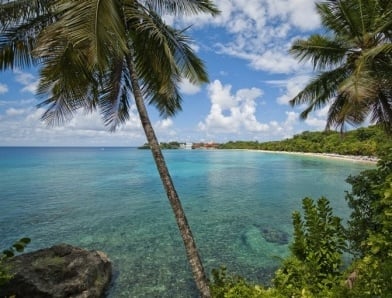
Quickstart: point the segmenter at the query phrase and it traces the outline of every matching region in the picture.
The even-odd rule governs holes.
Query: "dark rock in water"
[[[287,244],[289,241],[289,235],[286,233],[277,229],[276,229],[269,227],[264,227],[260,229],[263,236],[266,240],[266,241],[279,244],[282,245]]]
[[[0,297],[14,296],[20,298],[24,297],[33,298],[42,298],[47,297],[60,298],[67,297],[90,298],[105,297],[105,291],[110,283],[112,272],[112,266],[110,261],[106,255],[102,252],[96,251],[90,251],[64,244],[60,244],[46,249],[20,255],[7,260],[6,264],[14,276],[11,281],[0,288]]]

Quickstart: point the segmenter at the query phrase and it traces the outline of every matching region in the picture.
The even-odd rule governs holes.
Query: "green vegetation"
[[[30,238],[22,238],[7,249],[3,250],[2,254],[0,256],[0,286],[2,285],[12,278],[12,276],[9,271],[9,269],[4,263],[5,259],[11,258],[17,253],[23,252],[27,244],[31,242]]]
[[[167,143],[163,142],[160,142],[159,147],[164,150],[169,149],[179,149],[181,145],[179,142],[171,142]],[[146,143],[142,146],[138,147],[138,149],[150,149],[150,145],[147,143]]]
[[[340,218],[333,216],[331,206],[326,198],[320,198],[315,205],[312,199],[306,197],[303,201],[304,220],[302,220],[299,212],[293,212],[294,240],[290,248],[291,252],[291,256],[284,261],[282,266],[276,273],[273,283],[276,289],[287,297],[295,297],[300,296],[303,292],[315,294],[326,297],[326,295],[333,286],[338,283],[341,278],[342,256],[345,244],[344,230]]]
[[[385,133],[378,125],[365,128],[361,128],[347,132],[343,134],[334,131],[312,132],[306,131],[291,138],[280,141],[274,141],[262,143],[257,142],[245,141],[229,142],[220,146],[219,149],[252,149],[278,151],[299,152],[326,153],[332,153],[346,155],[378,156],[388,148],[392,147],[392,138]]]
[[[269,288],[247,282],[241,277],[228,274],[224,268],[213,271],[213,281],[212,290],[216,297],[352,297],[391,297],[392,287],[392,149],[383,154],[376,169],[364,171],[357,176],[348,178],[347,182],[351,184],[352,190],[346,194],[346,199],[352,211],[347,227],[343,227],[339,218],[334,215],[327,199],[323,198],[319,199],[316,204],[309,198],[303,199],[303,219],[298,211],[293,213],[294,238],[290,247],[291,255],[284,260],[280,268],[276,271],[272,284]],[[342,257],[344,250],[352,256],[352,261],[343,268],[342,264]]]

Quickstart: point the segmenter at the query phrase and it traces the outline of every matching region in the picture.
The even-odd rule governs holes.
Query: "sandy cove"
[[[369,163],[376,164],[379,160],[379,158],[370,156],[366,156],[346,155],[342,155],[331,153],[316,153],[298,152],[278,151],[260,150],[254,149],[250,149],[250,151],[260,152],[267,153],[291,154],[298,155],[302,155],[318,157],[332,159],[338,159],[347,161],[358,162]]]

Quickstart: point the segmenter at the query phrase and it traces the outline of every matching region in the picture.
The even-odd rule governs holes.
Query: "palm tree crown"
[[[325,35],[315,34],[304,40],[296,40],[289,51],[300,60],[310,60],[317,74],[300,93],[295,96],[290,102],[292,106],[307,104],[307,108],[301,113],[301,118],[305,119],[311,111],[329,105],[326,128],[339,127],[343,130],[345,122],[356,126],[369,118],[371,122],[383,125],[387,132],[392,133],[392,7],[392,2],[383,0],[328,0],[317,4],[317,9],[324,27],[327,31]]]

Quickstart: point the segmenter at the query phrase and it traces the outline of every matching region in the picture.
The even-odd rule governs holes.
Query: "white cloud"
[[[267,83],[280,87],[283,94],[278,97],[277,98],[277,103],[281,105],[288,105],[290,100],[294,97],[301,91],[302,91],[305,86],[308,82],[309,80],[309,76],[305,75],[299,75],[285,80],[275,81],[267,81]]]
[[[285,112],[286,118],[283,122],[273,121],[269,122],[269,130],[261,136],[268,140],[273,139],[283,139],[292,137],[295,133],[295,129],[298,122],[299,114],[295,112],[291,111],[287,111]]]
[[[6,115],[9,116],[14,116],[26,114],[27,110],[28,111],[30,110],[22,109],[10,108],[6,110]]]
[[[177,133],[174,127],[173,119],[169,118],[165,118],[167,119],[162,119],[157,121],[153,126],[156,133],[159,141],[167,142],[171,141],[177,137]]]
[[[313,116],[308,116],[308,117],[305,121],[306,124],[310,126],[314,129],[319,130],[323,130],[325,127],[326,123],[325,119],[321,119]]]
[[[328,104],[322,108],[319,109],[314,112],[317,117],[321,118],[326,119],[330,108],[331,104]]]
[[[191,83],[188,79],[182,79],[179,86],[180,86],[180,91],[185,94],[190,95],[196,94],[196,93],[200,92],[201,88],[202,87]]]
[[[251,67],[257,70],[262,70],[277,73],[287,73],[296,71],[301,67],[294,58],[287,53],[291,42],[288,42],[300,32],[306,32],[318,29],[320,25],[320,20],[315,8],[315,4],[316,0],[222,0],[216,2],[217,6],[221,10],[221,14],[214,18],[207,15],[188,16],[182,21],[187,25],[191,24],[196,28],[208,28],[208,26],[214,26],[223,28],[228,36],[228,40],[224,42],[221,41],[215,45],[218,53],[222,53],[243,59],[248,62]]]
[[[3,94],[8,92],[8,86],[4,84],[0,83],[0,94]]]
[[[288,138],[293,136],[297,131],[297,127],[299,123],[299,113],[292,111],[285,111],[285,118],[280,121],[272,120],[266,123],[261,122],[256,116],[257,115],[256,108],[261,96],[263,95],[263,91],[257,88],[240,89],[233,93],[231,85],[224,85],[218,80],[216,80],[208,86],[208,93],[211,103],[210,111],[206,118],[198,124],[199,130],[204,133],[204,139],[223,141],[238,139],[236,136],[240,136],[242,140],[258,140],[262,141],[266,140]]]
[[[29,92],[33,94],[35,94],[38,86],[39,80],[33,75],[29,73],[23,72],[20,70],[15,70],[14,73],[16,76],[15,78],[17,82],[18,82],[24,86],[21,91],[24,92]]]
[[[320,20],[318,15],[316,12],[314,3],[317,1],[309,0],[287,0],[285,5],[288,5],[290,18],[291,22],[297,27],[303,30],[311,30],[317,28],[320,24]],[[278,2],[277,0],[273,2]]]
[[[0,115],[1,122],[0,129],[0,145],[29,145],[78,146],[82,145],[91,146],[101,146],[105,145],[114,146],[119,145],[136,146],[145,143],[145,137],[137,115],[131,113],[131,120],[124,125],[118,128],[116,132],[110,133],[104,126],[98,113],[86,114],[81,111],[76,113],[72,120],[62,126],[48,127],[40,119],[44,111],[42,108],[38,109],[31,107],[27,108],[10,108],[6,110],[4,114]]]
[[[263,91],[257,88],[243,89],[238,90],[235,94],[231,94],[231,85],[224,85],[218,80],[216,80],[208,86],[208,92],[211,102],[211,109],[205,120],[200,122],[198,126],[201,131],[219,133],[237,133],[245,131],[254,132],[266,131],[268,129],[268,125],[258,122],[255,115],[257,105],[256,101],[263,93]]]
[[[256,55],[250,56],[250,64],[254,69],[259,70],[263,70],[276,73],[289,73],[294,71],[298,69],[298,64],[296,60],[292,57],[286,54],[286,49],[279,51],[275,49],[266,51],[260,55]]]
[[[41,117],[45,110],[42,108],[37,109],[33,107],[11,107],[4,111],[0,116],[1,121],[0,130],[0,146],[9,145],[23,145],[38,146],[42,145],[65,146],[138,146],[146,143],[146,138],[139,119],[135,106],[131,104],[130,115],[130,119],[113,133],[109,132],[104,125],[100,115],[96,112],[87,114],[82,111],[78,111],[70,121],[60,126],[48,127],[41,121]],[[177,134],[172,118],[157,120],[153,125],[159,140],[172,140],[176,138]]]
[[[172,119],[168,118],[160,120],[155,124],[157,125],[154,125],[160,129],[164,130],[169,129],[173,126],[173,122]]]

